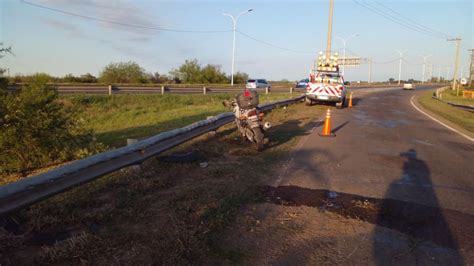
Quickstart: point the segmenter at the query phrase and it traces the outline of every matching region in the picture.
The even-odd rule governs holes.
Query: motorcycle
[[[235,123],[243,138],[247,139],[253,143],[257,151],[263,150],[264,144],[269,140],[265,138],[264,132],[272,126],[269,122],[263,123],[264,112],[258,109],[258,93],[253,90],[245,90],[244,92],[237,94],[234,100],[230,102],[222,102],[225,106],[233,108],[233,112],[235,116]]]

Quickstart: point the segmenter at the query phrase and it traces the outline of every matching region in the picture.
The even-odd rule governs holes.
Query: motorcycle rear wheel
[[[254,134],[254,144],[257,151],[262,151],[264,147],[264,134],[261,128],[253,128],[252,130]]]

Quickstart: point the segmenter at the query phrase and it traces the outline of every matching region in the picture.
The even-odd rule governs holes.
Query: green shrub
[[[84,129],[82,120],[78,118],[77,113],[72,107],[67,107],[59,101],[57,91],[46,84],[46,80],[43,76],[39,76],[15,93],[7,93],[4,89],[0,94],[0,174],[7,174],[18,173],[25,175],[32,170],[53,164],[79,158],[96,152],[101,148],[94,140],[92,131]]]

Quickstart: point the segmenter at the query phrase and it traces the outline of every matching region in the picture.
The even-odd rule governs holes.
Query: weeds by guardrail
[[[434,99],[436,99],[451,106],[464,110],[472,112],[474,112],[474,106],[465,105],[457,104],[447,101],[443,100],[442,97],[442,93],[446,90],[451,88],[449,87],[443,87],[438,89],[437,89],[432,97]]]
[[[74,187],[93,180],[99,177],[131,165],[138,164],[149,158],[208,132],[213,131],[225,125],[234,121],[234,114],[231,112],[226,112],[205,120],[199,121],[185,127],[165,132],[138,142],[134,144],[117,149],[101,153],[79,160],[70,163],[47,172],[12,183],[0,187],[0,215],[3,215],[41,200],[65,191]],[[304,100],[304,96],[300,96],[294,98],[262,105],[261,110],[268,111],[283,106],[300,102]]]

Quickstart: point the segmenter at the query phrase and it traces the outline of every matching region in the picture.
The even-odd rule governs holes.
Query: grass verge
[[[87,125],[95,131],[98,141],[112,147],[118,147],[126,145],[126,138],[141,138],[148,137],[166,131],[185,126],[192,123],[229,110],[220,103],[224,100],[233,98],[233,94],[214,94],[210,95],[114,95],[110,97],[97,95],[83,95],[63,96],[62,98],[65,104],[70,104],[78,107],[81,111]],[[267,95],[263,94],[260,96],[262,103],[283,99],[292,97],[289,93],[275,93]]]
[[[469,132],[474,133],[474,113],[456,108],[440,101],[432,98],[432,91],[427,91],[429,92],[425,92],[418,97],[418,101],[421,105],[423,107],[434,114],[453,123],[459,127]],[[451,93],[443,93],[443,100],[448,100],[444,97]]]
[[[241,207],[259,200],[258,186],[278,173],[278,165],[286,159],[287,153],[307,131],[315,120],[323,114],[325,108],[317,106],[308,107],[301,104],[273,111],[265,116],[274,126],[267,134],[270,140],[265,150],[260,153],[254,151],[249,143],[241,139],[232,124],[222,128],[214,135],[206,135],[178,147],[169,153],[177,153],[193,150],[203,155],[209,166],[202,169],[197,162],[185,163],[167,163],[155,158],[145,161],[140,172],[129,170],[119,171],[25,209],[2,221],[6,230],[0,231],[0,264],[82,263],[99,264],[218,264],[239,262],[247,255],[244,251],[221,245],[221,235],[232,222]]]
[[[462,95],[462,90],[457,97],[456,92],[449,89],[442,93],[442,98],[443,100],[451,103],[463,105],[474,106],[474,98],[463,98]]]

